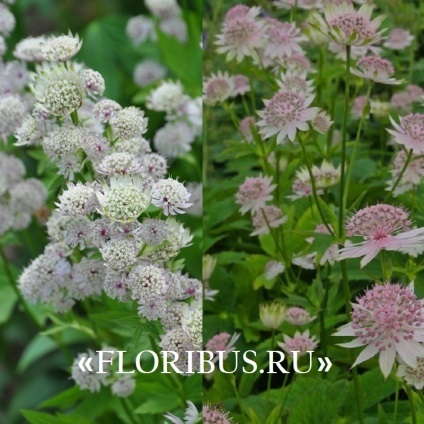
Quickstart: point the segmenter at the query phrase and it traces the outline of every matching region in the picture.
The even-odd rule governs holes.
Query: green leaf
[[[22,355],[21,356],[17,366],[17,371],[21,372],[25,371],[28,367],[41,358],[47,354],[57,349],[57,344],[48,337],[44,335],[36,335],[26,347]]]
[[[2,279],[0,286],[0,324],[5,323],[9,318],[12,312],[17,301],[17,297],[13,289]]]
[[[30,424],[76,424],[74,423],[83,424],[92,424],[92,422],[83,416],[79,415],[67,415],[61,414],[53,415],[45,413],[26,410],[22,410],[22,414]]]
[[[74,386],[48,399],[41,404],[40,407],[41,408],[57,407],[62,409],[66,409],[70,407],[74,404],[85,395],[77,386]]]

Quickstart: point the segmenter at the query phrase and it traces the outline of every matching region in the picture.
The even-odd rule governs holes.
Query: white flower
[[[54,62],[64,62],[70,59],[76,55],[79,51],[82,45],[82,41],[80,40],[78,35],[73,36],[71,32],[69,32],[68,35],[64,35],[57,37],[53,37],[48,40],[44,46],[41,51],[41,56],[46,60]]]
[[[153,186],[152,195],[152,203],[156,206],[162,208],[166,216],[171,215],[182,214],[186,212],[182,210],[189,207],[193,204],[188,202],[191,194],[187,190],[180,182],[171,178],[163,179],[159,181]]]

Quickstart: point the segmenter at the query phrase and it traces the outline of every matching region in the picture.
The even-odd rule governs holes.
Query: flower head
[[[380,367],[385,378],[389,375],[396,358],[396,353],[409,367],[417,368],[417,357],[424,357],[424,346],[420,344],[424,339],[424,321],[423,302],[418,299],[414,293],[412,284],[408,287],[404,287],[397,283],[386,282],[382,284],[378,284],[367,290],[363,296],[357,298],[357,303],[353,303],[352,322],[341,327],[334,335],[339,336],[353,336],[357,338],[340,346],[351,348],[365,346],[365,348],[360,354],[352,366],[359,364],[378,354]]]
[[[301,326],[309,323],[313,321],[315,318],[310,316],[309,312],[302,308],[298,307],[291,307],[287,309],[286,318],[284,319],[290,323],[297,326]]]
[[[361,268],[367,264],[382,250],[398,251],[402,248],[420,246],[424,240],[424,228],[419,229],[409,230],[411,225],[407,211],[402,208],[384,204],[378,204],[376,205],[364,208],[358,211],[347,220],[346,227],[348,236],[360,236],[364,238],[364,241],[342,248],[337,260],[341,260],[351,258],[363,257],[361,264]]]
[[[67,69],[62,65],[55,65],[48,68],[42,69],[39,74],[35,77],[35,81],[33,85],[33,89],[37,103],[43,110],[53,115],[62,116],[67,116],[72,112],[80,108],[85,97],[85,90],[83,82],[76,72],[71,69]]]
[[[220,103],[226,100],[234,94],[235,86],[235,82],[233,78],[226,72],[223,73],[219,71],[216,75],[212,73],[210,77],[204,81],[203,88],[203,96],[205,103],[213,105],[213,104]]]
[[[225,53],[228,61],[235,59],[240,62],[246,57],[257,57],[257,50],[263,46],[265,42],[264,34],[265,32],[265,22],[258,18],[260,11],[260,7],[252,7],[246,14],[244,8],[242,13],[233,13],[231,8],[228,13],[230,17],[226,18],[222,28],[222,32],[217,37],[216,45],[218,45],[217,53]],[[240,8],[237,9],[238,12]]]
[[[386,84],[396,85],[401,83],[401,80],[397,80],[391,77],[394,73],[394,68],[390,61],[379,56],[365,56],[357,61],[356,65],[357,69],[352,69],[351,73],[359,77],[376,82]]]
[[[248,211],[257,212],[264,207],[266,202],[273,199],[271,193],[276,187],[276,185],[272,184],[272,177],[260,177],[247,177],[244,183],[240,186],[236,196],[237,203],[241,205],[240,212],[243,214]]]
[[[271,281],[279,275],[284,272],[285,268],[284,264],[279,261],[275,260],[272,260],[267,262],[265,266],[264,271],[265,278],[269,281]]]
[[[410,385],[414,386],[418,390],[423,390],[424,386],[424,357],[420,357],[422,358],[417,358],[417,366],[414,368],[408,365],[403,361],[399,360],[398,370],[396,375],[402,378]]]
[[[111,179],[110,186],[104,185],[102,191],[98,190],[96,194],[101,207],[100,212],[114,221],[123,222],[130,222],[135,221],[138,217],[148,206],[150,202],[149,196],[145,192],[142,179],[126,175],[117,177]]]
[[[302,36],[299,28],[297,28],[295,24],[287,22],[282,22],[279,20],[273,18],[269,18],[265,20],[267,25],[266,30],[267,42],[264,48],[264,54],[271,59],[281,59],[290,56],[295,53],[304,53],[299,43],[306,41],[306,37]]]
[[[184,209],[189,207],[193,204],[188,202],[191,194],[186,189],[183,184],[171,178],[159,180],[154,186],[152,192],[152,203],[156,206],[163,209],[165,216],[170,215],[183,214],[185,213]]]
[[[264,100],[265,106],[264,111],[258,111],[258,114],[262,119],[256,123],[260,128],[259,132],[267,139],[277,134],[277,143],[282,144],[288,136],[290,141],[294,141],[297,130],[306,131],[309,129],[308,121],[314,120],[319,110],[317,107],[309,107],[313,100],[313,96],[306,96],[294,91],[288,90],[281,90],[274,95],[270,100]]]
[[[227,358],[229,353],[235,351],[235,344],[239,337],[240,337],[240,333],[235,333],[231,336],[230,334],[226,333],[218,333],[209,340],[206,344],[206,349],[214,353],[221,351],[225,352],[224,355],[224,359]]]
[[[306,332],[301,333],[297,331],[293,337],[290,337],[284,334],[284,343],[279,342],[278,345],[292,357],[295,351],[299,352],[299,357],[305,354],[309,351],[313,351],[318,345],[318,344],[314,336],[309,336],[309,330],[304,331]]]
[[[412,113],[400,118],[400,124],[398,124],[390,117],[391,122],[395,129],[389,129],[387,131],[394,136],[394,141],[404,146],[408,149],[412,149],[415,154],[424,154],[424,114],[415,113],[417,114]]]
[[[359,46],[375,44],[381,40],[382,31],[378,31],[380,25],[384,18],[383,16],[378,17],[372,21],[371,16],[373,8],[370,4],[363,4],[357,12],[352,4],[344,2],[340,4],[331,4],[324,6],[324,18],[318,13],[313,14],[310,19],[310,24],[329,38],[339,44],[351,46]]]
[[[41,56],[46,60],[54,62],[64,62],[70,59],[76,55],[80,49],[82,45],[82,41],[80,40],[78,35],[73,36],[69,31],[69,35],[64,35],[57,37],[53,37],[48,40],[45,45],[41,51]]]
[[[402,28],[393,28],[389,33],[386,40],[384,41],[383,46],[390,49],[395,50],[402,50],[411,45],[414,39],[414,37],[409,31]]]
[[[274,301],[273,303],[267,304],[260,304],[259,308],[259,313],[260,319],[265,327],[272,329],[277,329],[281,325],[285,318],[286,314],[286,308],[281,303]]]
[[[287,221],[287,217],[283,215],[282,211],[277,207],[272,205],[268,205],[256,212],[256,213],[253,217],[253,223],[255,230],[249,235],[254,236],[262,234],[269,234],[271,228],[277,228],[281,225]]]

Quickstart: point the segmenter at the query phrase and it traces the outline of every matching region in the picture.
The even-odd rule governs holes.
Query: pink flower
[[[236,202],[241,205],[240,212],[243,214],[249,211],[256,212],[265,207],[265,202],[272,200],[272,196],[270,193],[276,188],[276,184],[271,184],[272,180],[272,177],[248,177],[240,187],[236,195]]]
[[[307,324],[313,321],[315,318],[310,316],[309,312],[302,308],[298,307],[289,307],[291,308],[287,309],[286,316],[286,321],[293,325],[300,326]]]
[[[331,121],[331,117],[324,111],[320,111],[316,117],[312,122],[312,126],[314,130],[322,134],[325,134],[329,129],[333,123],[333,121]]]
[[[414,369],[401,360],[399,362],[398,370],[396,375],[402,378],[410,385],[414,386],[418,390],[423,390],[424,386],[424,358],[417,358],[417,365]]]
[[[361,78],[374,81],[380,83],[394,85],[400,84],[403,80],[397,80],[391,77],[394,73],[394,69],[390,61],[379,56],[365,56],[357,61],[356,65],[357,69],[351,69],[351,73]]]
[[[226,72],[223,73],[219,71],[217,74],[212,73],[210,77],[205,80],[203,84],[203,98],[206,103],[211,105],[223,102],[230,97],[234,95],[235,85],[234,79]]]
[[[257,58],[257,54],[256,50],[262,47],[265,41],[265,22],[258,18],[260,11],[260,7],[251,7],[247,13],[245,8],[241,8],[236,6],[237,10],[230,9],[222,27],[222,32],[217,37],[216,45],[218,45],[217,52],[226,54],[227,61],[235,59],[240,62],[246,57],[250,57]]]
[[[410,95],[413,102],[419,101],[423,96],[424,95],[424,91],[420,86],[412,84],[410,84],[406,86],[406,90]]]
[[[230,424],[234,421],[228,416],[228,412],[223,411],[220,406],[211,406],[204,403],[202,410],[202,415],[203,423],[206,424],[210,423],[211,424],[217,423],[218,424]]]
[[[249,144],[253,141],[253,135],[251,131],[251,126],[255,126],[256,119],[252,116],[248,116],[241,120],[239,125],[239,129],[241,133]]]
[[[267,139],[277,134],[277,144],[282,144],[287,136],[290,141],[294,141],[298,129],[306,132],[309,128],[308,122],[315,118],[319,110],[317,107],[309,107],[313,100],[313,96],[305,96],[294,91],[286,90],[281,90],[274,95],[270,100],[264,100],[265,106],[264,111],[257,111],[258,115],[262,118],[257,124],[263,137]]]
[[[405,146],[408,149],[412,149],[415,154],[424,154],[424,114],[414,114],[412,113],[400,118],[400,126],[390,116],[390,120],[395,129],[396,130],[386,129],[394,138],[395,142]]]
[[[253,223],[255,230],[249,235],[256,236],[262,234],[269,234],[270,230],[269,227],[273,228],[277,228],[287,221],[287,217],[283,215],[282,211],[276,206],[270,205],[271,206],[266,206],[258,211],[253,217]]]
[[[356,243],[345,247],[340,250],[337,260],[362,257],[361,264],[361,268],[370,262],[381,250],[398,251],[403,248],[410,248],[422,245],[424,238],[424,228],[410,230],[411,222],[408,216],[408,212],[401,208],[385,204],[379,204],[361,209],[351,216],[347,222],[346,227],[348,236],[360,236],[364,238],[363,242]]]
[[[242,74],[238,74],[233,76],[235,87],[233,92],[233,96],[242,95],[243,95],[250,91],[250,85],[248,77]]]
[[[394,93],[391,98],[390,102],[392,107],[398,111],[400,111],[404,112],[408,111],[412,108],[412,104],[413,102],[410,94],[406,91],[401,91],[403,92]]]
[[[282,63],[285,68],[290,71],[297,72],[310,71],[311,69],[311,65],[309,60],[304,54],[300,53],[295,53],[290,56],[284,59]]]
[[[353,105],[351,110],[352,116],[353,118],[360,119],[362,115],[364,109],[366,105],[366,96],[359,96],[354,99]]]
[[[292,357],[295,351],[299,352],[299,357],[305,354],[309,351],[313,351],[318,345],[318,344],[314,336],[309,336],[309,330],[302,333],[298,332],[295,333],[294,337],[290,337],[284,334],[284,343],[278,342],[278,345]]]
[[[384,47],[389,48],[393,50],[401,50],[411,45],[414,38],[409,31],[402,28],[395,28],[390,31],[387,38],[383,44]]]
[[[424,315],[423,302],[417,298],[413,291],[413,283],[407,288],[396,283],[386,282],[381,285],[376,285],[372,288],[367,290],[363,296],[356,299],[358,303],[353,303],[352,322],[341,327],[334,335],[339,336],[353,336],[357,338],[348,343],[340,344],[340,346],[351,348],[365,346],[365,348],[360,354],[352,366],[356,366],[379,353],[379,364],[383,374],[387,378],[391,371],[397,355],[409,366],[413,368],[417,368],[417,358],[424,358],[424,347],[419,343],[424,341]]]
[[[384,17],[381,16],[373,20],[371,18],[373,7],[368,4],[362,5],[357,12],[352,4],[342,3],[338,5],[332,4],[324,6],[324,17],[317,13],[312,14],[309,24],[338,44],[354,46],[372,45],[378,43],[381,39],[382,31],[378,32],[378,29]]]
[[[218,333],[209,340],[206,344],[206,350],[213,352],[215,355],[219,351],[225,352],[222,358],[226,359],[229,353],[233,352],[235,349],[235,344],[239,338],[241,334],[235,333],[231,336],[230,334],[226,333]],[[218,362],[218,356],[215,356],[213,360],[214,362]]]
[[[295,53],[304,53],[299,43],[307,40],[306,37],[302,36],[300,30],[294,24],[287,22],[282,22],[273,18],[266,19],[267,29],[266,28],[267,41],[264,48],[265,55],[272,59],[288,57]]]
[[[305,95],[311,95],[315,89],[312,86],[312,81],[307,81],[307,75],[305,71],[301,72],[296,72],[288,71],[285,73],[281,73],[280,80],[277,80],[277,83],[281,89],[286,90],[294,91],[300,94]]]

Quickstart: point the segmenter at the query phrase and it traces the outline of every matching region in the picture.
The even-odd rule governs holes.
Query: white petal
[[[386,348],[385,350],[380,353],[379,360],[379,364],[383,374],[386,379],[389,375],[392,369],[395,360],[396,354],[396,350],[393,348]]]
[[[358,338],[346,343],[339,344],[337,345],[343,347],[348,348],[354,348],[364,346],[364,343]]]
[[[378,348],[372,344],[370,345],[369,345],[361,352],[352,366],[352,368],[357,365],[369,359],[374,356],[378,353]]]
[[[416,368],[417,364],[416,358],[424,356],[424,347],[418,343],[413,341],[403,341],[396,344],[396,349],[401,359],[408,365],[413,368]]]

